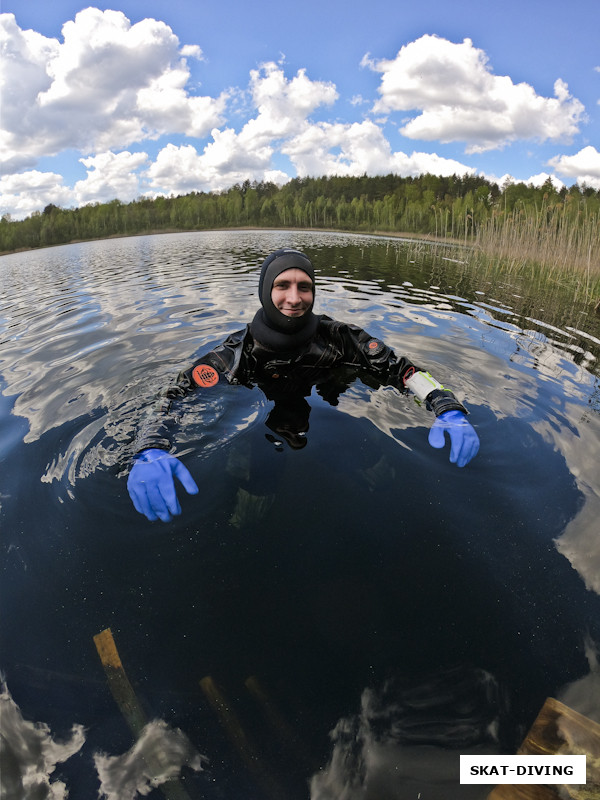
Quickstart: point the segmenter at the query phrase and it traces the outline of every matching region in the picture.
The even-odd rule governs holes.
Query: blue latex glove
[[[445,444],[445,433],[449,434],[451,443],[450,458],[450,463],[456,463],[458,467],[463,467],[477,454],[480,444],[478,436],[473,427],[468,421],[464,413],[457,410],[451,410],[443,413],[435,420],[429,433],[428,442],[434,448],[443,448]]]
[[[143,451],[135,456],[134,463],[129,475],[127,485],[129,494],[136,510],[145,515],[150,522],[159,519],[165,522],[171,521],[172,516],[182,513],[176,494],[174,477],[178,479],[189,494],[196,494],[199,490],[189,471],[178,459],[164,450],[151,448]]]

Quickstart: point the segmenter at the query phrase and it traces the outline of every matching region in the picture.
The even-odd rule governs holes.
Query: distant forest
[[[281,187],[269,182],[245,182],[222,192],[194,192],[181,196],[141,198],[126,204],[118,200],[64,210],[52,204],[23,220],[14,221],[6,214],[0,222],[0,252],[42,247],[83,240],[166,231],[188,231],[241,227],[332,229],[347,231],[421,235],[482,244],[482,233],[492,231],[496,239],[500,230],[530,225],[533,218],[539,238],[539,225],[567,230],[572,238],[579,228],[586,231],[586,240],[597,241],[600,216],[600,191],[576,185],[557,191],[549,179],[540,187],[518,183],[506,183],[501,187],[478,176],[457,176],[441,177],[428,174],[414,177],[384,176],[296,178]]]

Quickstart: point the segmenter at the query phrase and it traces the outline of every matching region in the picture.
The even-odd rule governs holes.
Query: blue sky
[[[67,0],[2,0],[3,80],[0,131],[0,213],[22,218],[52,202],[64,208],[108,200],[225,189],[243,179],[283,182],[298,175],[362,174],[479,173],[502,183],[507,177],[538,184],[550,175],[557,184],[585,183],[600,190],[600,4],[599,0],[501,2],[371,0],[360,4],[307,0],[302,5],[268,1],[254,3],[183,0],[84,4]]]

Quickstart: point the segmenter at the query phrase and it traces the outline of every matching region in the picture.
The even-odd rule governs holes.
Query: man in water
[[[143,432],[137,443],[138,451],[128,478],[128,491],[136,509],[150,520],[168,521],[181,512],[175,489],[175,477],[189,494],[195,494],[199,489],[187,468],[172,454],[168,412],[173,401],[195,391],[212,392],[221,381],[236,385],[258,386],[275,402],[273,418],[280,420],[278,429],[292,447],[302,447],[307,421],[285,429],[285,409],[298,409],[313,386],[334,406],[340,392],[349,385],[336,376],[349,369],[371,386],[391,385],[404,392],[411,390],[436,416],[428,441],[435,448],[443,448],[447,432],[451,441],[450,461],[462,468],[478,453],[479,438],[466,417],[467,411],[452,393],[404,357],[398,357],[389,347],[360,328],[313,313],[315,294],[314,268],[307,256],[297,250],[281,249],[270,255],[262,264],[258,290],[261,307],[246,328],[229,336],[224,343],[208,353],[179,375],[176,383],[167,390],[160,409],[164,416]]]

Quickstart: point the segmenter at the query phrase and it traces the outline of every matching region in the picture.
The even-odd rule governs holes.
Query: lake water
[[[0,397],[1,653],[5,798],[22,798],[21,777],[28,768],[29,797],[130,799],[150,790],[149,798],[364,800],[485,798],[492,787],[458,785],[459,753],[514,753],[549,695],[600,723],[600,680],[596,647],[600,640],[600,334],[597,321],[574,307],[552,315],[514,283],[491,283],[433,249],[397,240],[321,233],[231,231],[162,235],[72,245],[0,258]],[[227,387],[218,401],[201,410],[194,398],[181,411],[179,451],[201,488],[197,497],[182,497],[183,514],[170,524],[149,523],[133,509],[126,491],[127,465],[136,431],[151,412],[157,392],[196,357],[248,322],[255,310],[258,268],[265,255],[283,245],[306,250],[317,268],[316,311],[357,324],[424,367],[466,402],[482,443],[478,457],[462,470],[426,443],[431,414],[394,390],[353,383],[333,407],[313,391],[306,448],[274,447],[265,424],[271,405],[257,388]],[[137,743],[111,691],[93,637],[109,627],[147,725]]]

